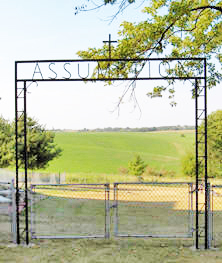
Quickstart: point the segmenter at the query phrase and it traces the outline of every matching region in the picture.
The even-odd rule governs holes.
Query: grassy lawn
[[[99,200],[76,199],[66,198],[48,197],[36,203],[33,207],[34,215],[34,229],[35,235],[45,236],[49,235],[50,236],[75,236],[85,236],[100,235],[104,235],[105,217],[105,201]]]
[[[63,153],[61,157],[51,162],[46,171],[51,172],[83,173],[110,174],[119,174],[118,168],[123,167],[127,167],[129,161],[133,158],[134,154],[140,154],[143,160],[150,166],[159,169],[173,170],[177,174],[181,174],[181,166],[180,168],[181,157],[192,145],[194,141],[194,132],[180,131],[178,132],[170,132],[136,133],[124,132],[109,133],[105,132],[103,133],[89,132],[85,133],[81,132],[60,132],[56,133],[55,142],[63,149]]]
[[[216,251],[194,251],[189,247],[193,244],[188,243],[184,245],[184,241],[178,240],[172,240],[168,241],[164,240],[138,239],[129,238],[131,239],[100,240],[58,240],[54,241],[46,240],[35,242],[33,244],[30,248],[24,247],[12,247],[0,246],[0,262],[15,263],[47,263],[51,262],[56,263],[68,263],[72,262],[85,263],[120,263],[124,262],[129,263],[141,262],[148,263],[150,262],[155,263],[159,262],[164,263],[185,263],[189,262],[198,263],[222,263],[222,250],[220,249]]]

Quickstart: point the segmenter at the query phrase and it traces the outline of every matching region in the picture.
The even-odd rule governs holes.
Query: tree
[[[55,134],[46,130],[32,118],[27,118],[27,143],[28,165],[28,169],[34,169],[45,168],[49,162],[60,155],[62,151],[59,147],[55,145],[54,140]],[[0,120],[0,167],[7,167],[15,164],[15,141],[14,126],[15,124],[8,121],[1,117]],[[24,167],[24,131],[23,118],[18,123],[18,153],[19,167]]]
[[[118,5],[118,9],[114,16],[113,16],[112,20],[121,12],[122,12],[131,4],[135,2],[135,0],[119,0],[121,1],[115,0],[104,0],[99,2],[101,3],[98,4],[93,1],[87,0],[87,2],[91,2],[92,3],[92,7],[90,8],[88,8],[87,4],[85,4],[83,3],[82,5],[78,6],[75,7],[75,14],[76,16],[79,12],[86,11],[90,11],[98,9],[103,7],[109,4],[113,5],[116,4]],[[144,0],[142,0],[143,3]]]
[[[128,166],[129,174],[135,175],[137,176],[141,176],[144,172],[147,165],[145,164],[144,163],[144,162],[140,156],[140,154],[139,156],[138,154],[134,156],[133,160],[129,162]]]
[[[207,136],[208,142],[207,146],[208,150],[208,173],[210,177],[222,176],[222,110],[218,110],[218,111],[212,113],[208,116],[207,125],[208,127],[207,132],[208,138]],[[191,176],[195,176],[195,171],[196,163],[195,156],[194,152],[188,152],[184,157],[182,161],[182,165],[184,174],[187,175]],[[204,130],[204,122],[203,122],[200,127],[200,135]],[[203,163],[200,163],[199,168],[200,174],[203,170]],[[200,154],[204,155],[204,147],[203,147],[201,148],[200,149]]]
[[[217,110],[209,115],[207,121],[208,130],[207,128],[208,151],[208,158],[209,174],[214,177],[217,176],[222,175],[222,110]],[[201,125],[200,130],[204,130],[204,121]]]
[[[185,176],[194,177],[196,176],[196,161],[195,152],[189,151],[184,157],[183,155],[182,162],[182,171]],[[199,165],[199,175],[201,175],[203,173],[204,169],[203,162],[200,162]]]
[[[60,156],[62,151],[59,147],[55,145],[54,141],[55,135],[53,132],[47,131],[35,120],[27,116],[27,147],[28,165],[28,169],[37,169],[44,168],[48,165],[49,161],[53,160],[55,158]],[[23,120],[18,122],[18,152],[19,166],[24,168],[24,142],[23,144],[24,138],[24,129]]]
[[[14,141],[12,139],[13,130],[11,124],[6,120],[2,117],[0,117],[0,167],[5,168],[3,167],[8,167],[11,163],[14,157],[13,150],[14,145]]]
[[[123,22],[120,27],[118,45],[112,48],[112,58],[145,58],[154,56],[179,57],[189,58],[194,57],[206,57],[208,62],[208,87],[210,88],[214,86],[222,80],[222,75],[220,72],[222,61],[221,47],[222,43],[222,0],[183,0],[179,1],[171,0],[148,0],[149,5],[142,10],[147,15],[147,19],[139,23]],[[191,75],[195,72],[203,73],[204,68],[198,61],[194,62],[189,61],[177,65],[168,72],[172,76],[184,76]],[[135,70],[135,66],[133,62],[126,63],[116,62],[112,64],[112,70],[107,71],[107,66],[102,67],[101,70],[104,75],[110,74],[114,77],[126,77]],[[86,51],[79,51],[78,54],[81,58],[87,59],[98,58],[108,58],[108,47],[105,43],[102,48],[90,48]],[[102,5],[113,4],[119,4],[119,10],[134,2],[129,0],[101,0],[102,4],[96,7],[100,9]],[[163,86],[154,88],[153,92],[147,94],[150,96],[161,96],[162,92],[168,90],[171,99],[175,91],[174,87],[167,88]],[[218,67],[214,64],[217,60]],[[142,64],[140,71],[145,64]]]

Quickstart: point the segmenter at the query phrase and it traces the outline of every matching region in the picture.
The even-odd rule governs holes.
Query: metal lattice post
[[[205,58],[204,60],[204,107],[205,113],[204,120],[205,138],[205,142],[204,140],[205,146],[205,169],[205,211],[205,249],[209,249],[210,247],[208,240],[209,242],[209,225],[208,227],[209,221],[209,190],[210,190],[208,182],[208,158],[207,139],[207,63]]]
[[[27,99],[26,97],[27,93],[26,82],[24,82],[24,157],[25,175],[25,230],[26,238],[25,236],[26,241],[26,245],[30,244],[29,243],[29,229],[28,216],[29,218],[28,209],[28,174],[27,170],[28,168],[28,164],[27,157],[28,159],[27,152]]]
[[[196,78],[195,80],[195,143],[196,161],[196,184],[195,188],[196,196],[196,229],[195,244],[197,250],[199,247],[199,201],[198,197],[199,179],[199,169],[198,150],[198,82]]]
[[[19,153],[18,149],[19,143],[23,144],[24,154],[25,181],[25,237],[26,243],[28,246],[29,242],[29,238],[28,219],[28,175],[27,168],[28,170],[27,159],[27,113],[26,115],[27,109],[27,102],[26,98],[27,92],[26,81],[23,82],[23,87],[21,88],[18,87],[17,72],[17,63],[15,63],[15,147],[16,169],[16,223],[17,239],[15,243],[20,244],[21,240],[21,236],[20,232],[21,230],[20,223],[19,206],[20,200],[19,179]],[[21,133],[21,139],[23,139],[23,142],[19,142],[19,135],[18,124],[22,119],[23,121],[23,128],[24,130],[22,135]],[[19,103],[22,99],[23,103]]]
[[[20,244],[20,224],[19,213],[19,174],[18,155],[18,91],[17,72],[17,64],[15,61],[15,150],[16,168],[16,229],[17,233],[16,238],[16,243],[19,244]]]
[[[208,199],[209,195],[208,174],[207,163],[207,154],[208,156],[207,147],[207,75],[207,68],[206,59],[204,59],[204,85],[200,86],[197,79],[195,79],[195,134],[196,156],[196,245],[196,249],[200,249],[200,238],[204,238],[204,248],[207,249],[209,248],[209,228],[208,224],[209,218],[209,203]],[[199,187],[204,188],[204,203],[202,203],[203,206],[200,209],[199,204],[200,206],[199,194],[200,190]],[[200,215],[204,212],[204,225],[200,226]],[[204,130],[200,132],[199,125],[202,120],[204,123]],[[200,163],[205,167],[203,171],[204,175],[200,176]],[[201,109],[198,102],[202,100],[202,106]],[[201,153],[201,147],[204,148]],[[201,211],[203,207],[205,211]]]

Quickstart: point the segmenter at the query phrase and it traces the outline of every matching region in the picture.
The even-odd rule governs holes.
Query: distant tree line
[[[179,125],[175,126],[169,126],[151,127],[131,128],[129,127],[124,128],[116,127],[115,128],[109,127],[105,128],[87,129],[85,128],[81,130],[77,130],[80,132],[145,132],[162,131],[167,131],[171,130],[175,131],[180,130],[194,130],[195,128],[195,126],[186,125],[182,126]]]

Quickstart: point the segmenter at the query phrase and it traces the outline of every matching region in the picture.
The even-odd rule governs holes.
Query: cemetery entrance
[[[188,80],[192,81],[194,87],[193,92],[195,96],[195,113],[196,121],[195,125],[196,135],[196,162],[195,203],[195,236],[196,234],[195,245],[198,249],[202,244],[206,249],[210,247],[209,236],[209,190],[207,170],[207,76],[207,64],[205,58],[164,58],[130,59],[110,59],[68,60],[49,60],[15,61],[15,123],[16,145],[16,194],[17,244],[20,244],[23,233],[26,244],[29,244],[29,189],[27,177],[28,177],[27,132],[27,89],[32,83],[49,82],[99,82],[130,81],[134,82],[139,81],[164,80],[170,82],[177,80],[187,81]],[[25,173],[25,183],[24,187],[25,195],[24,199],[25,207],[24,213],[25,217],[25,221],[21,224],[20,220],[19,205],[20,201],[19,190],[21,178],[19,170],[20,166],[18,147],[24,148],[23,160]],[[128,67],[133,68],[127,76],[117,70],[117,74],[112,75],[112,71],[118,67],[121,68]],[[199,64],[198,70],[193,70],[186,71],[186,67],[193,64]],[[22,135],[18,133],[18,123],[23,122],[24,127]],[[205,125],[204,132],[200,133],[198,128],[201,121],[204,121]],[[200,176],[199,171],[200,161],[204,166],[204,171]],[[204,198],[200,198],[200,189],[204,188]],[[172,69],[177,68],[180,73],[176,75]],[[204,148],[204,155],[200,153],[200,146]]]

